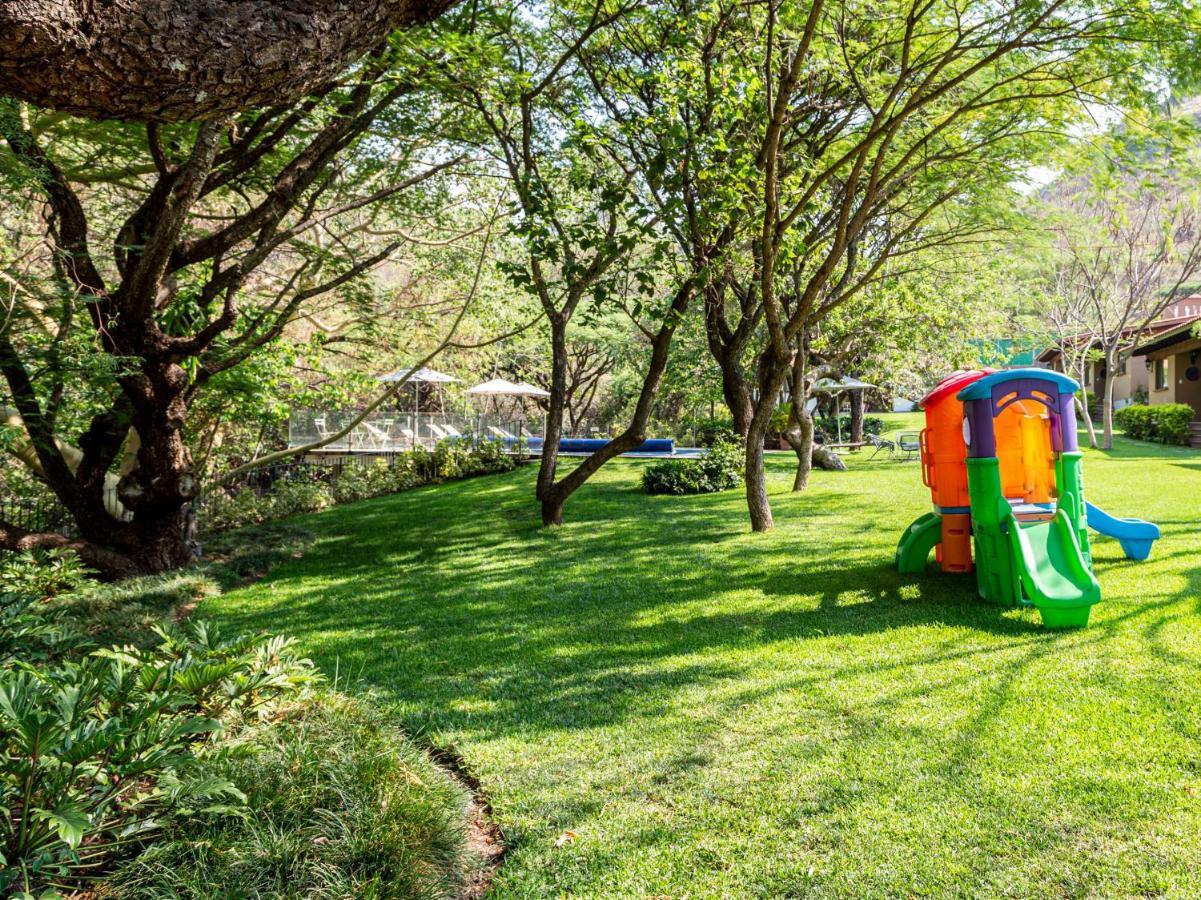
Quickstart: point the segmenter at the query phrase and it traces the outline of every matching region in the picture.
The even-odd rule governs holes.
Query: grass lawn
[[[457,749],[484,785],[511,849],[495,884],[495,896],[1177,896],[1201,896],[1201,554],[1198,543],[1201,454],[1122,441],[1113,453],[1086,452],[1087,497],[1111,513],[1158,521],[1164,533],[1148,563],[1126,563],[1115,540],[1096,538],[1093,551],[1104,597],[1086,631],[1048,634],[1033,610],[1000,610],[976,599],[972,576],[900,577],[891,565],[899,533],[930,505],[917,465],[851,455],[849,473],[815,472],[810,492],[792,496],[790,456],[773,454],[770,464],[775,531],[749,534],[741,492],[692,498],[646,497],[637,490],[641,460],[613,463],[568,505],[566,527],[548,531],[538,525],[531,468],[330,510],[308,520],[319,536],[301,559],[287,562],[256,584],[205,601],[205,611],[229,626],[291,632],[330,674],[374,690],[399,725]],[[896,429],[918,420],[893,416]]]

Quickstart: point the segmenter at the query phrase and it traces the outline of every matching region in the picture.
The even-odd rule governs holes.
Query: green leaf
[[[67,804],[62,804],[52,811],[42,810],[36,810],[33,815],[36,820],[47,822],[55,828],[59,837],[63,841],[72,849],[76,849],[82,842],[91,826],[91,821],[88,815],[78,806]]]

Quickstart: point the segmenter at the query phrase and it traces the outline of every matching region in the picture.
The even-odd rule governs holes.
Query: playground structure
[[[1077,382],[1051,370],[1027,368],[1002,371],[986,369],[952,374],[919,402],[927,423],[920,440],[923,483],[930,489],[935,509],[915,521],[902,536],[897,549],[897,566],[902,573],[924,572],[932,549],[943,572],[976,572],[979,595],[1000,606],[1034,605],[1048,628],[1085,627],[1091,608],[1102,596],[1092,566],[1088,528],[1119,540],[1127,559],[1145,560],[1159,534],[1158,526],[1141,520],[1115,518],[1085,501],[1074,404]]]

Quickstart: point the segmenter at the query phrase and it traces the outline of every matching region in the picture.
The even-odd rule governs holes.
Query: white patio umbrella
[[[405,369],[379,376],[378,380],[384,382],[399,382],[411,373],[410,382],[433,383],[451,383],[459,380],[453,376],[433,370],[427,367],[420,367],[415,370]]]
[[[516,384],[500,378],[495,378],[466,389],[465,394],[487,396],[510,396],[520,393]]]
[[[536,398],[546,398],[550,396],[549,392],[527,382],[515,383],[500,378],[496,378],[467,389],[465,393],[470,395],[499,397],[504,396],[523,398],[529,397]],[[524,409],[522,415],[522,421],[524,425]]]
[[[519,382],[514,386],[520,391],[519,395],[545,399],[551,396],[549,392],[535,385],[525,382]]]
[[[842,379],[823,378],[818,380],[811,389],[813,393],[829,393],[835,395],[836,404],[835,415],[838,443],[842,444],[841,421],[841,397],[844,392],[870,390],[878,386],[865,382],[853,377],[840,378]]]
[[[404,369],[378,376],[377,380],[383,382],[398,382],[408,378],[408,384],[415,385],[413,391],[413,411],[412,429],[413,435],[412,442],[415,446],[419,423],[420,388],[416,386],[422,384],[445,384],[455,382],[459,380],[453,376],[423,366],[418,368]],[[444,414],[445,410],[440,393],[440,408]]]

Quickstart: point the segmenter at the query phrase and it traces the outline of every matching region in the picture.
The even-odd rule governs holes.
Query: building
[[[1182,335],[1187,338],[1196,324],[1201,321],[1201,295],[1192,295],[1169,306],[1159,318],[1144,329],[1140,344],[1123,354],[1114,381],[1114,404],[1115,410],[1142,400],[1153,403],[1178,401],[1164,399],[1166,388],[1154,388],[1157,377],[1162,381],[1167,377],[1144,352],[1151,346],[1159,347],[1161,341]],[[1103,392],[1106,367],[1103,359],[1087,363],[1084,380],[1091,398],[1100,398]],[[1063,372],[1062,342],[1048,348],[1037,356],[1037,364]],[[1091,339],[1088,334],[1069,336],[1065,341],[1082,341]],[[1165,358],[1174,355],[1166,350],[1167,344],[1161,355]],[[1183,348],[1179,351],[1187,355],[1192,348]],[[1201,404],[1193,406],[1201,416]],[[1198,387],[1198,400],[1201,401],[1201,387]],[[1076,378],[1078,373],[1066,373]],[[1196,346],[1201,346],[1201,341],[1195,341]],[[1130,337],[1135,329],[1130,329]]]
[[[1133,356],[1144,364],[1140,367],[1149,374],[1148,402],[1152,404],[1183,403],[1192,406],[1196,418],[1201,419],[1201,336],[1201,315],[1191,321],[1179,323],[1176,327],[1148,337],[1133,350]]]

